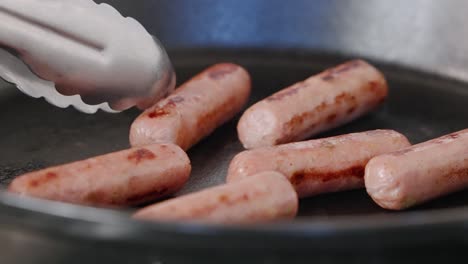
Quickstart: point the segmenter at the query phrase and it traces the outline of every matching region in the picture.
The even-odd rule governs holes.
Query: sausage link
[[[191,169],[190,162],[185,152],[177,146],[172,144],[156,144],[140,148],[135,148],[105,155],[22,175],[14,180],[9,187],[9,191],[23,195],[46,199],[86,205],[107,206],[124,206],[141,204],[170,195],[179,190],[188,180]]]
[[[239,139],[247,149],[281,144],[303,140],[324,131],[340,126],[353,120],[375,108],[384,101],[388,93],[387,83],[382,73],[372,66],[361,60],[354,60],[328,70],[283,90],[259,102],[248,109],[241,118],[238,124]]]
[[[373,158],[366,167],[365,174],[365,182],[367,191],[374,201],[382,207],[387,209],[400,210],[408,208],[447,194],[453,192],[468,188],[468,129],[460,131],[395,152]]]
[[[324,193],[342,191],[364,187],[364,174],[365,166],[370,159],[381,154],[398,150],[409,146],[410,144],[406,137],[392,130],[377,130],[350,134],[340,136],[294,143],[271,147],[260,148],[242,152],[233,159],[228,170],[227,182],[234,182],[263,171],[277,171],[285,175],[293,185],[301,198]]]
[[[225,63],[215,65],[207,69],[184,84],[168,97],[142,113],[132,124],[130,132],[130,142],[132,146],[142,146],[157,142],[168,142],[176,144],[186,150],[214,131],[218,127],[232,118],[241,110],[247,102],[251,92],[251,81],[248,72],[238,65]]]
[[[291,185],[284,176],[276,172],[264,172],[247,179],[231,184],[214,187],[195,193],[180,197],[150,206],[139,211],[133,217],[137,219],[159,221],[190,221],[210,223],[235,224],[248,224],[269,221],[293,218],[297,213],[298,207],[298,197]]]

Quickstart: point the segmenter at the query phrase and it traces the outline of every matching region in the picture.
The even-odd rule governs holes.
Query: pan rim
[[[467,243],[468,213],[468,206],[420,211],[411,211],[389,216],[376,214],[339,216],[331,218],[319,217],[312,219],[296,219],[290,222],[282,222],[248,226],[228,226],[194,223],[176,222],[172,223],[136,221],[131,219],[126,211],[96,208],[26,197],[8,193],[2,190],[0,194],[0,211],[4,212],[0,217],[0,223],[12,223],[35,232],[71,239],[90,241],[113,242],[127,243],[135,246],[148,245],[154,247],[172,249],[176,246],[183,248],[200,250],[225,249],[265,249],[272,248],[288,250],[299,250],[303,248],[313,248],[317,250],[356,250],[364,248],[399,247],[412,246],[442,239]],[[245,246],[246,238],[252,242]],[[413,234],[426,234],[418,236],[409,236]],[[352,237],[355,239],[342,239],[345,237]],[[357,245],[354,240],[360,240]]]

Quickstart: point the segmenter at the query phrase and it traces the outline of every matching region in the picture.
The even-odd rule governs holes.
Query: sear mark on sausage
[[[354,105],[352,106],[347,110],[347,114],[351,114],[356,111],[357,107],[358,106]]]
[[[410,152],[413,152],[414,150],[413,148],[410,147],[400,150],[390,153],[390,155],[395,156],[400,156]]]
[[[219,196],[218,201],[221,203],[228,205],[234,205],[238,203],[243,201],[247,201],[249,200],[249,196],[246,194],[244,194],[236,199],[230,199],[230,197],[226,195],[223,194]]]
[[[461,179],[466,179],[464,178],[468,177],[468,168],[454,168],[446,173],[445,176],[445,180],[452,181],[458,181]]]
[[[357,105],[357,100],[355,96],[344,92],[335,97],[335,102],[336,104],[340,104],[345,102],[349,102],[350,105]]]
[[[326,120],[328,123],[333,123],[337,118],[338,117],[337,114],[332,114],[328,116]]]
[[[161,198],[167,194],[169,190],[168,188],[162,188],[160,187],[156,190],[152,190],[145,193],[140,194],[136,194],[127,198],[126,201],[127,203],[131,204],[145,202],[155,199]]]
[[[139,164],[141,162],[145,160],[152,160],[156,158],[157,157],[154,153],[149,150],[142,148],[143,149],[138,149],[133,152],[128,156],[128,160],[134,162],[135,164]]]
[[[309,119],[309,117],[310,117],[325,110],[328,106],[325,102],[323,102],[313,110],[309,112],[302,113],[293,117],[293,118],[283,125],[283,133],[284,135],[288,135],[297,127],[303,124],[304,121]],[[293,138],[280,138],[277,143],[280,143],[285,142],[288,140],[293,140]],[[309,130],[313,129],[318,125],[314,124],[306,128]]]
[[[182,102],[186,100],[183,97],[179,96],[175,96],[173,97],[168,99],[168,101],[162,106],[156,106],[153,110],[148,113],[148,117],[151,118],[156,118],[170,114],[170,109],[175,107],[177,104]]]
[[[104,203],[108,202],[108,196],[106,192],[101,190],[96,190],[98,191],[93,191],[87,194],[85,198],[84,199],[87,203],[92,204],[97,204]]]
[[[288,135],[292,133],[291,131],[293,131],[311,117],[328,109],[334,105],[338,104],[347,103],[353,106],[346,112],[349,114],[353,113],[357,108],[358,103],[356,97],[348,93],[343,92],[336,96],[333,103],[329,103],[323,102],[314,109],[314,110],[296,115],[283,125],[283,135]],[[338,117],[337,113],[332,113],[326,117],[324,121],[328,123],[333,123]],[[284,137],[277,140],[276,144],[279,144],[293,140],[295,138],[288,137]],[[317,125],[313,125],[308,127],[307,126],[307,130],[313,130]]]
[[[286,97],[296,94],[300,89],[307,87],[307,85],[303,82],[301,82],[285,90],[279,92],[265,99],[268,102],[277,101],[281,100]]]
[[[214,211],[218,208],[223,205],[230,206],[235,206],[235,205],[240,203],[247,202],[252,199],[252,197],[257,195],[258,194],[253,194],[252,193],[250,197],[247,193],[237,197],[230,197],[227,195],[220,195],[217,199],[218,203],[214,203],[204,207],[198,208],[200,207],[194,207],[191,211],[191,215],[206,215]]]
[[[375,81],[370,81],[368,85],[368,87],[369,91],[373,93],[377,93],[379,89],[379,82]]]
[[[57,178],[58,177],[57,173],[53,172],[48,172],[34,179],[29,182],[29,186],[33,188],[37,187],[41,185],[46,184],[51,181]]]
[[[329,81],[333,80],[335,78],[340,74],[348,71],[361,65],[361,62],[356,60],[345,64],[337,68],[329,70],[323,73],[322,80]],[[267,98],[266,97],[266,101],[277,101],[289,96],[296,94],[300,89],[307,87],[307,84],[304,82],[300,82],[292,87],[285,90],[279,92]],[[379,85],[378,82],[372,81],[370,84],[370,88],[372,91],[376,91]]]
[[[352,167],[337,171],[325,171],[313,170],[302,171],[294,173],[290,179],[291,184],[297,186],[308,180],[312,178],[315,179],[323,181],[321,182],[326,182],[338,179],[344,177],[350,177],[363,178],[365,171],[365,167],[361,165],[357,165]]]
[[[356,60],[349,62],[335,68],[331,69],[328,70],[323,73],[322,80],[327,81],[331,81],[333,80],[341,74],[350,70],[358,67],[361,66],[361,61],[357,60]]]
[[[156,118],[161,116],[168,115],[169,113],[166,109],[162,108],[156,108],[155,110],[150,112],[148,115],[149,118]]]

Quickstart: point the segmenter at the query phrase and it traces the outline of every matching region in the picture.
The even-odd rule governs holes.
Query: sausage
[[[373,158],[368,164],[365,171],[365,184],[368,193],[377,204],[384,208],[394,210],[401,210],[428,201],[446,194],[468,188],[468,129],[460,131],[395,152]]]
[[[238,137],[246,149],[277,145],[306,139],[324,131],[340,126],[353,120],[375,108],[384,101],[388,93],[387,83],[382,73],[372,66],[361,60],[354,60],[328,70],[283,90],[255,104],[244,113],[238,124]]]
[[[232,118],[241,110],[247,102],[251,92],[251,81],[248,72],[238,65],[225,63],[215,65],[207,69],[184,84],[168,97],[142,113],[132,124],[130,132],[130,142],[132,146],[142,146],[158,142],[168,142],[176,144],[186,150],[214,131],[218,127]]]
[[[264,172],[247,179],[231,184],[223,185],[203,190],[199,192],[180,197],[147,207],[137,212],[133,215],[134,219],[160,221],[191,221],[207,223],[230,224],[249,224],[268,221],[287,219],[293,218],[297,214],[298,208],[298,197],[291,185],[284,176],[276,172]]]
[[[155,144],[140,148],[134,148],[64,165],[53,167],[23,175],[15,179],[9,186],[9,192],[46,199],[79,204],[98,206],[127,206],[141,204],[170,195],[179,190],[188,180],[191,169],[190,162],[185,152],[177,146],[172,144]]]
[[[355,189],[364,187],[364,172],[366,163],[374,156],[408,147],[410,144],[406,137],[399,133],[391,130],[376,130],[358,133],[349,134],[340,136],[294,143],[245,151],[234,157],[229,167],[227,179],[228,183],[240,180],[263,171],[277,171],[285,175],[296,189],[300,198],[303,198],[323,193],[334,192]]]

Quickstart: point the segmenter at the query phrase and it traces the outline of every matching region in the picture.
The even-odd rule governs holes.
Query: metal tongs
[[[142,25],[132,18],[125,18],[117,10],[106,4],[97,4],[91,0],[0,0],[0,78],[15,84],[23,92],[35,98],[44,97],[49,103],[63,108],[71,106],[85,113],[94,113],[100,109],[109,112],[117,112],[136,106],[143,110],[172,91],[175,85],[175,75],[169,58],[159,41],[148,33]]]

